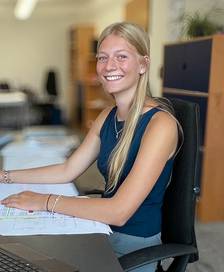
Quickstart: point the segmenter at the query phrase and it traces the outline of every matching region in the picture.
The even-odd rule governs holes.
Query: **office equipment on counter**
[[[10,129],[18,129],[22,128],[26,126],[28,121],[28,116],[29,110],[27,97],[23,92],[17,91],[12,91],[10,92],[4,93],[0,93],[0,126],[1,128]]]

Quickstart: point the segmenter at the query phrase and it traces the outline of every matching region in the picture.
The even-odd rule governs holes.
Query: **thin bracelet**
[[[53,194],[49,194],[46,201],[46,211],[49,211],[48,206],[50,198],[52,195]]]
[[[9,176],[10,172],[11,171],[3,170],[3,177],[1,181],[0,182],[3,183],[8,183],[6,184],[12,183],[12,181]]]
[[[58,195],[56,198],[51,210],[51,213],[54,214],[54,211],[57,203],[62,196],[63,195]]]

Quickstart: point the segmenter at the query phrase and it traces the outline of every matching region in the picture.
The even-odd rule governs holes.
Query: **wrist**
[[[2,169],[0,172],[0,183],[3,183],[4,178],[4,174]]]
[[[52,194],[48,195],[48,196],[45,203],[47,204],[45,205],[46,211],[50,212],[50,213],[54,214],[55,212],[56,207],[59,201],[62,196],[63,195],[55,195]]]

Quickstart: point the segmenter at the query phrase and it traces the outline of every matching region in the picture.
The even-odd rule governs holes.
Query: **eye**
[[[108,58],[107,56],[100,55],[96,57],[98,62],[103,63],[107,62]]]
[[[123,54],[119,54],[116,58],[117,60],[121,62],[127,59],[127,56]]]

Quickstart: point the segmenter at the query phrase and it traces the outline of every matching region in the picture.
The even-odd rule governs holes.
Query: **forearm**
[[[87,198],[71,197],[61,196],[55,206],[55,201],[58,196],[52,195],[49,200],[47,209],[51,213],[53,207],[53,211],[59,213],[77,217],[102,222],[107,224],[116,225],[122,225],[123,223],[122,215],[119,208],[116,205],[116,201],[112,198]]]
[[[34,168],[21,170],[15,170],[9,171],[9,177],[8,175],[9,180],[13,183],[65,183],[70,181],[69,179],[71,178],[68,174],[66,170],[66,164],[64,163],[62,164],[50,165],[50,166]],[[0,179],[3,183],[4,177],[4,172],[0,170]]]

